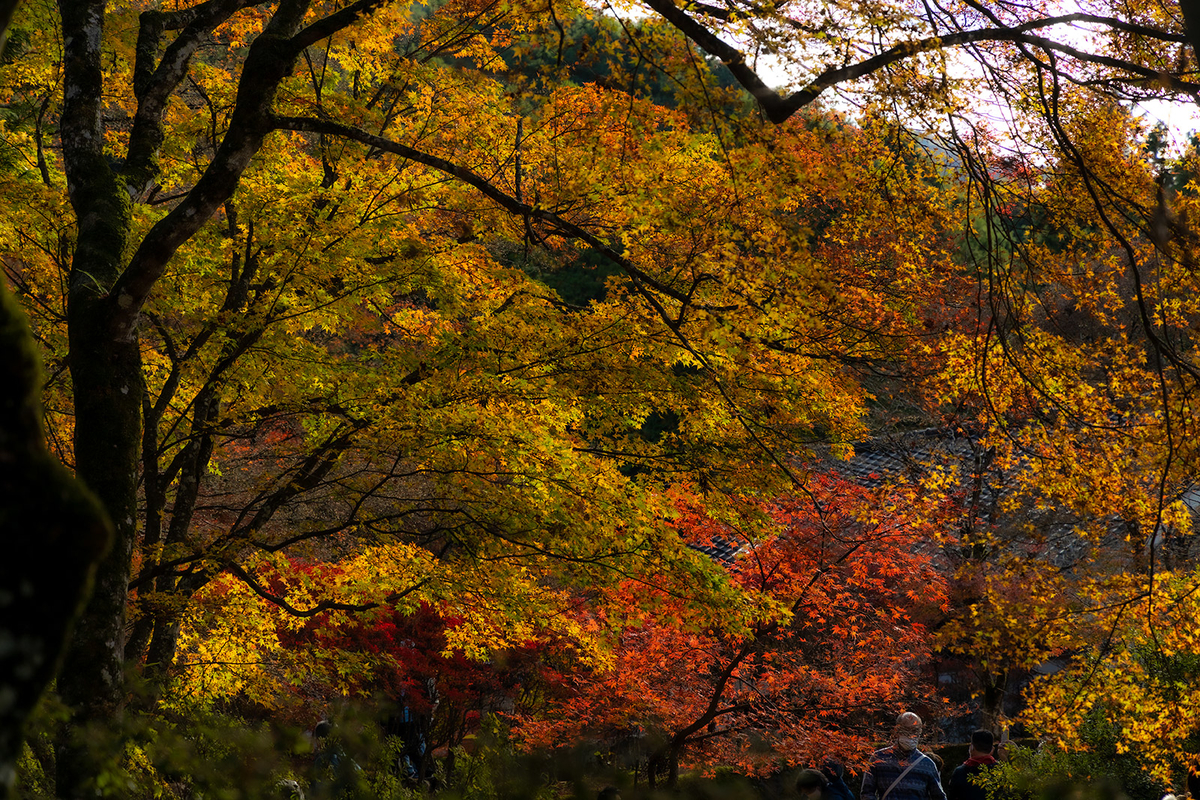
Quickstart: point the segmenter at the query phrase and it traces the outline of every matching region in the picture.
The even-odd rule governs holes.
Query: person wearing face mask
[[[892,744],[874,753],[871,764],[864,775],[860,800],[947,800],[936,765],[930,757],[918,749],[923,724],[919,716],[911,712],[905,712],[898,717],[892,737]]]

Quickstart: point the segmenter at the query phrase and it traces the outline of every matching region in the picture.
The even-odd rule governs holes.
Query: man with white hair
[[[946,800],[937,766],[930,757],[917,748],[924,725],[917,714],[910,712],[899,714],[891,739],[893,744],[875,752],[870,765],[864,776],[860,800]]]

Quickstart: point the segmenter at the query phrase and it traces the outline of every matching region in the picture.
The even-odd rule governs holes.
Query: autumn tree
[[[546,638],[550,631],[535,631],[529,641],[491,651],[487,660],[470,657],[462,650],[449,646],[461,621],[447,617],[428,604],[406,614],[391,608],[341,621],[324,617],[314,620],[284,642],[286,647],[306,650],[310,677],[297,691],[306,694],[301,707],[312,708],[312,694],[324,701],[349,695],[376,703],[384,734],[400,739],[410,779],[434,773],[434,753],[441,751],[447,760],[447,773],[453,772],[453,753],[469,737],[481,733],[484,725],[522,705],[526,697],[555,678],[557,657],[558,642]],[[565,655],[571,646],[562,644]]]
[[[1075,656],[1073,667],[1053,680],[1073,686],[1029,717],[1076,746],[1071,729],[1095,707],[1083,700],[1089,690],[1122,694],[1121,711],[1141,719],[1125,732],[1143,748],[1157,737],[1180,745],[1190,737],[1190,722],[1138,714],[1138,702],[1120,689],[1121,657],[1112,645],[1127,634],[1139,670],[1154,675],[1179,652],[1156,635],[1130,631],[1130,615],[1150,621],[1191,595],[1175,581],[1195,570],[1187,541],[1193,529],[1195,355],[1192,269],[1195,241],[1189,222],[1191,189],[1173,183],[1160,158],[1143,150],[1148,131],[1126,109],[1133,102],[1179,102],[1196,90],[1188,67],[1195,55],[1195,9],[1189,4],[1098,7],[1040,18],[1007,3],[889,8],[881,37],[861,44],[871,56],[853,55],[845,19],[835,14],[803,19],[770,10],[651,4],[661,15],[728,63],[772,119],[785,119],[816,93],[834,90],[847,75],[873,75],[888,98],[923,120],[931,96],[948,104],[948,146],[959,154],[971,180],[968,207],[980,224],[970,232],[981,301],[976,325],[955,345],[944,409],[963,412],[985,432],[981,449],[1007,483],[997,516],[965,531],[959,546],[989,554],[990,564],[971,559],[964,577],[982,581],[968,609],[968,647],[994,663],[1032,665],[1051,656]],[[800,75],[798,92],[772,91],[723,34],[747,18],[773,42],[805,43],[783,57]],[[1012,124],[990,126],[964,109],[950,96],[966,62],[979,66],[976,98],[994,98]],[[964,47],[950,70],[931,69],[914,52],[941,53],[958,43]],[[897,86],[923,84],[926,93],[916,105]],[[822,32],[813,46],[795,31],[807,22]],[[824,72],[809,56],[821,47],[830,53]],[[1063,37],[1069,24],[1085,26],[1086,39]],[[1149,680],[1145,710],[1163,702]],[[1164,766],[1169,746],[1154,752]]]
[[[806,173],[789,125],[749,135],[723,120],[667,111],[616,88],[551,86],[533,111],[489,73],[516,32],[550,42],[583,7],[449,3],[433,10],[369,0],[344,4],[208,2],[165,9],[66,1],[29,10],[42,35],[8,76],[10,92],[32,87],[20,153],[32,169],[11,179],[14,194],[39,182],[70,201],[69,223],[55,247],[12,246],[14,275],[41,264],[59,280],[59,328],[39,334],[66,342],[70,413],[61,451],[113,518],[118,532],[58,684],[80,720],[106,720],[121,709],[129,586],[187,597],[215,574],[240,573],[254,588],[256,560],[326,531],[412,540],[475,564],[517,555],[583,584],[630,554],[704,573],[661,528],[663,476],[681,469],[709,499],[753,482],[767,491],[798,483],[787,459],[814,439],[845,442],[860,433],[864,394],[849,366],[893,356],[869,309],[895,311],[886,299],[839,305],[837,270],[811,252],[828,238],[792,189]],[[958,108],[943,54],[963,52],[994,78],[1030,74],[1047,92],[1011,95],[1014,112],[1047,118],[1061,80],[1131,95],[1192,90],[1170,56],[1188,41],[1173,8],[1047,16],[1007,4],[835,9],[655,3],[655,65],[701,104],[712,84],[692,44],[722,60],[773,123],[784,123],[837,86],[862,91],[882,132],[889,103],[905,115]],[[530,274],[574,258],[585,245],[622,275],[586,314],[565,307]],[[906,225],[907,202],[894,203],[892,256],[902,293],[929,278],[941,244],[938,224]],[[288,329],[289,308],[328,309],[340,295],[385,322],[377,353],[332,340],[314,318]],[[248,483],[228,479],[229,508],[196,508],[202,487],[215,488],[212,453],[261,438],[287,450],[284,465],[252,453]],[[784,94],[768,88],[733,42],[746,39],[768,52],[786,54],[802,89]],[[148,603],[134,642],[167,656],[179,605]],[[59,793],[75,797],[87,776],[83,752],[66,750]],[[322,508],[290,534],[301,493],[344,501],[351,515]],[[313,369],[305,379],[280,378],[265,366],[287,348]],[[678,429],[655,440],[637,433],[651,414],[679,419]],[[1073,22],[1099,26],[1087,49],[1055,34]],[[838,243],[849,247],[880,231],[865,213]],[[1086,142],[1073,131],[1052,140],[1068,156]],[[905,191],[919,194],[937,183],[902,179]],[[865,166],[904,164],[883,152]],[[334,225],[305,242],[314,222]],[[354,234],[374,243],[355,253]]]
[[[1190,154],[1170,168],[1152,146],[1148,127],[1116,105],[1094,105],[1080,89],[1052,88],[1053,112],[1026,142],[1036,153],[1005,153],[999,143],[975,139],[969,163],[985,221],[977,231],[1003,245],[983,250],[978,266],[990,289],[978,330],[952,344],[955,377],[946,396],[981,419],[994,477],[1005,475],[995,514],[966,537],[991,555],[966,566],[977,591],[953,630],[963,644],[991,662],[1029,669],[1055,658],[1054,675],[1030,687],[1025,719],[1067,747],[1086,746],[1082,732],[1090,715],[1118,714],[1127,719],[1119,747],[1141,752],[1163,780],[1195,760],[1194,723],[1162,715],[1163,691],[1156,676],[1168,674],[1183,682],[1192,650],[1178,642],[1192,627],[1175,613],[1186,607],[1196,576],[1194,502],[1195,384],[1191,263],[1195,242],[1187,223],[1192,190],[1172,188],[1172,171],[1187,173]],[[1145,695],[1130,693],[1121,676],[1139,674]],[[1078,143],[1062,156],[1064,142]]]
[[[147,231],[137,249],[64,226],[57,166],[44,149],[45,62],[31,45],[9,88],[30,99],[29,170],[10,185],[32,193],[26,216],[12,219],[10,276],[43,316],[37,331],[58,364],[71,366],[71,397],[93,396],[87,411],[73,398],[54,426],[62,452],[86,478],[92,415],[123,408],[125,424],[104,423],[102,438],[124,429],[134,471],[96,465],[99,492],[122,495],[125,535],[92,604],[109,627],[88,623],[79,634],[109,655],[105,692],[93,683],[104,660],[81,640],[59,686],[65,698],[103,721],[121,704],[120,663],[145,657],[152,672],[171,666],[186,603],[216,575],[231,571],[255,592],[302,616],[334,608],[363,607],[451,577],[470,584],[469,561],[518,555],[537,565],[568,564],[559,577],[591,584],[608,565],[633,556],[703,572],[703,563],[661,539],[656,481],[633,481],[623,469],[655,462],[664,451],[713,485],[729,484],[757,451],[740,444],[765,434],[747,426],[768,388],[779,434],[804,436],[817,423],[834,431],[853,427],[857,392],[845,376],[775,367],[794,358],[807,318],[745,304],[714,305],[694,253],[727,264],[772,260],[804,243],[783,197],[775,229],[745,254],[716,250],[724,172],[696,173],[695,162],[714,160],[719,143],[691,132],[679,114],[589,88],[554,91],[519,138],[521,161],[510,195],[436,155],[397,184],[395,171],[374,169],[379,152],[296,135],[265,146],[266,123],[228,110],[227,64],[199,63],[175,107],[159,96],[184,78],[165,62],[143,97],[137,68],[123,179],[93,146],[86,124],[64,148],[67,164],[91,160],[97,171],[65,172],[77,204],[107,198],[86,224]],[[426,573],[395,572],[376,597],[315,598],[293,605],[255,576],[285,549],[312,559],[359,553],[361,545],[317,543],[352,532],[369,541],[418,541],[442,559]],[[546,224],[610,257],[630,279],[587,310],[565,306],[537,282],[505,263],[516,249],[543,246]],[[419,89],[375,87],[389,103],[418,102],[389,123],[435,145],[482,102],[497,108],[497,118],[477,117],[473,158],[492,164],[512,135],[501,85],[474,73],[472,95],[424,107]],[[127,326],[118,295],[87,296],[106,276],[123,284],[145,325],[108,351],[129,373],[103,391],[84,387],[121,371],[84,351],[104,336],[80,331],[75,317]],[[715,337],[718,312],[750,343],[762,338],[758,365],[739,357],[720,368],[737,379],[713,382],[703,366],[710,348],[681,342],[672,327]],[[528,220],[478,208],[474,190],[512,208],[523,191],[627,240],[626,253],[654,254],[658,278],[559,213],[528,207]],[[321,104],[329,91],[368,103],[367,87],[344,84],[346,66],[325,55],[331,89],[310,72],[294,84]],[[487,47],[473,29],[425,19],[419,46]],[[381,50],[418,85],[460,73],[390,49],[390,38]],[[679,416],[683,429],[659,444],[635,434],[641,421],[659,408]],[[782,200],[763,187],[723,220],[732,233],[760,227],[756,203]],[[603,183],[591,176],[623,172],[625,184],[607,206],[586,194]],[[101,113],[73,95],[61,111],[60,132],[71,139],[70,120]],[[140,149],[165,130],[172,112],[192,120],[171,128],[159,162]],[[158,173],[136,192],[138,216],[124,208],[129,181],[156,163]],[[178,240],[174,221],[211,213],[221,219]],[[667,280],[691,284],[691,304],[670,313],[654,296],[686,297]],[[817,355],[846,322],[834,315],[817,323]],[[87,763],[80,752],[64,751],[63,792],[72,793],[69,768]],[[124,639],[127,588],[138,592],[132,638]],[[252,164],[230,150],[238,136],[265,159]],[[802,269],[789,296],[804,297],[813,278]],[[28,26],[52,24],[46,7],[32,6]],[[161,21],[149,15],[137,66]],[[588,165],[569,177],[554,165],[563,158]],[[701,207],[715,221],[712,230],[691,228]],[[669,194],[647,178],[671,176],[677,188]],[[447,169],[471,188],[441,186]],[[413,208],[432,192],[439,198],[427,214]],[[353,15],[304,28],[308,37]],[[323,269],[296,269],[319,251]],[[85,73],[100,56],[74,54]],[[195,29],[179,42],[186,52],[202,32]],[[207,120],[184,112],[190,105],[210,110]],[[120,266],[126,253],[149,272]],[[63,285],[83,291],[83,300],[59,292]],[[104,48],[137,45],[111,36]],[[407,209],[405,226],[392,224],[394,214]],[[160,302],[149,286],[170,287]],[[805,383],[803,399],[785,389]],[[277,375],[279,361],[299,367]],[[652,210],[660,226],[643,227]],[[374,142],[357,128],[341,131]],[[469,232],[491,229],[486,242]]]
[[[779,612],[765,616],[745,606],[738,628],[723,628],[695,615],[678,600],[662,594],[654,611],[634,619],[606,618],[619,640],[611,660],[579,674],[566,684],[566,694],[539,714],[526,715],[517,729],[528,745],[550,747],[582,738],[641,752],[650,785],[660,778],[674,784],[681,766],[735,765],[748,773],[775,771],[781,766],[815,762],[833,753],[853,763],[869,754],[881,723],[897,706],[934,701],[927,666],[931,654],[929,622],[941,616],[946,587],[936,540],[939,498],[930,507],[915,487],[864,488],[830,473],[810,475],[803,495],[778,498],[761,506],[769,527],[752,535],[690,510],[677,522],[685,539],[702,548],[718,540],[742,545],[728,568],[735,583]],[[635,595],[647,589],[627,584],[620,591]]]
[[[0,501],[0,531],[10,552],[0,584],[4,596],[0,604],[0,633],[9,645],[0,682],[7,695],[0,721],[0,795],[7,797],[11,792],[26,722],[55,676],[72,627],[89,590],[94,569],[109,544],[112,530],[103,509],[89,491],[54,459],[46,444],[41,390],[43,378],[41,360],[25,316],[4,281],[0,280],[0,382],[5,387],[0,401]],[[0,5],[0,55],[2,55],[17,2],[8,1]]]

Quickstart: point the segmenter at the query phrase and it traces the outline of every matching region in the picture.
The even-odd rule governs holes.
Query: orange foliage
[[[811,477],[804,495],[783,497],[761,505],[771,533],[746,543],[730,568],[733,580],[766,611],[742,633],[696,623],[683,600],[657,591],[658,607],[623,628],[611,667],[576,676],[569,696],[557,703],[551,713],[519,720],[518,733],[529,747],[549,747],[581,737],[598,739],[616,748],[630,748],[649,759],[651,769],[674,774],[681,764],[703,767],[730,763],[752,772],[809,761],[829,752],[853,761],[867,754],[880,721],[900,706],[930,697],[922,669],[929,657],[929,635],[924,621],[946,598],[946,582],[935,566],[931,525],[920,522],[915,495],[898,489],[872,491],[828,474]],[[702,544],[716,536],[736,541],[740,531],[686,509],[677,525],[685,539]],[[611,607],[633,607],[655,589],[631,582],[621,586]]]

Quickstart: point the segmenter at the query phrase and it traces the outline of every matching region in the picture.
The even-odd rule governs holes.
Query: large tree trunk
[[[94,590],[71,641],[58,683],[59,694],[75,713],[58,744],[57,793],[62,798],[82,797],[95,766],[87,744],[73,734],[93,722],[108,722],[120,713],[124,699],[124,632],[132,549],[137,527],[137,476],[141,430],[142,374],[138,342],[115,320],[122,319],[120,299],[109,292],[122,272],[130,230],[130,199],[124,183],[114,174],[103,152],[101,46],[105,8],[103,0],[60,0],[64,44],[64,103],[60,129],[70,198],[78,225],[77,244],[71,268],[68,302],[69,362],[74,390],[76,475],[94,492],[107,511],[116,530],[113,545],[97,571]]]
[[[80,225],[80,240],[72,270],[72,285],[68,313],[71,354],[70,365],[74,391],[76,475],[98,496],[114,523],[114,544],[97,571],[94,590],[73,637],[58,684],[60,696],[75,711],[74,726],[112,719],[120,713],[124,700],[124,657],[126,612],[132,552],[137,530],[137,483],[141,420],[142,373],[138,343],[120,335],[111,323],[111,298],[99,295],[89,276],[103,276],[111,264],[91,255],[83,244],[85,225]],[[82,779],[91,772],[84,743],[61,741],[58,762],[58,796],[76,798],[83,793]],[[99,227],[117,229],[128,224],[128,215],[103,202],[75,207],[80,221],[91,215]]]
[[[1179,6],[1184,20],[1185,32],[1193,49],[1193,57],[1200,62],[1200,0],[1180,0]]]
[[[11,645],[0,661],[0,684],[7,696],[0,706],[0,797],[9,796],[15,775],[15,763],[21,751],[23,727],[47,685],[53,680],[71,626],[89,585],[93,568],[107,546],[110,532],[100,503],[45,449],[41,426],[40,373],[35,344],[14,299],[0,280],[0,531],[6,556],[0,560],[0,638]]]
[[[140,437],[141,366],[137,343],[116,340],[105,323],[104,300],[71,298],[71,369],[75,393],[75,447],[77,475],[96,493],[114,521],[115,535],[113,545],[97,571],[94,589],[71,642],[58,683],[60,697],[73,711],[73,718],[57,748],[57,793],[60,798],[76,798],[85,795],[88,779],[96,774],[98,752],[75,737],[91,723],[108,723],[119,717],[125,700],[124,675],[125,624],[132,552],[137,528],[136,490],[138,445]]]
[[[0,663],[0,684],[7,696],[0,708],[0,797],[11,796],[26,721],[57,672],[73,624],[90,587],[95,566],[110,543],[111,529],[99,501],[47,451],[42,431],[40,390],[42,379],[36,345],[15,299],[0,279],[0,534],[6,554],[0,565],[0,637],[13,645]],[[0,53],[17,1],[0,0]]]

